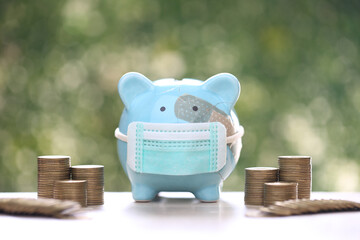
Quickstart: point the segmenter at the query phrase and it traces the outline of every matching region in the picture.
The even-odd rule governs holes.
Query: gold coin
[[[73,166],[71,167],[72,177],[74,180],[87,180],[87,204],[90,205],[102,205],[104,202],[104,166],[100,165],[76,165],[78,166]]]
[[[79,203],[84,207],[87,206],[87,184],[86,180],[67,180],[63,181],[56,181],[55,183],[54,194],[54,198],[57,199],[66,200],[70,200],[75,201]]]
[[[298,198],[310,198],[311,188],[311,177],[312,173],[311,156],[278,156],[279,168],[279,180],[289,182],[298,182]]]
[[[244,200],[246,205],[263,205],[263,199],[264,183],[278,181],[278,168],[270,167],[251,167],[245,169],[245,183]]]
[[[290,182],[275,182],[271,183],[264,183],[264,206],[266,206],[273,205],[275,202],[288,200],[293,199],[297,199],[298,191],[298,183]]]
[[[40,156],[37,158],[38,162],[38,197],[43,198],[53,198],[53,192],[54,182],[60,180],[66,180],[70,179],[70,165],[71,159],[69,156],[53,155],[46,156]]]

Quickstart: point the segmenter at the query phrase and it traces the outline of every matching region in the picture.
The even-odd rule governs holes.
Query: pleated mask
[[[127,165],[134,171],[138,173],[143,173],[169,175],[191,175],[195,174],[216,172],[222,169],[226,163],[227,145],[233,143],[243,136],[244,132],[242,126],[236,134],[226,137],[226,127],[221,122],[187,123],[178,124],[170,123],[159,123],[131,122],[128,127],[127,135],[120,132],[118,127],[115,132],[115,136],[121,140],[127,142]]]

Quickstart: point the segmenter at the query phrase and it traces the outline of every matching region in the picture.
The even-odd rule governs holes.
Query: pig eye
[[[196,106],[194,106],[192,107],[193,111],[198,111],[198,107]]]
[[[163,105],[160,109],[160,111],[164,112],[166,109]]]

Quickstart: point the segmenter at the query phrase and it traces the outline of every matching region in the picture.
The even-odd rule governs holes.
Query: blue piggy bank
[[[118,85],[118,89],[124,108],[118,127],[115,132],[119,157],[123,168],[131,183],[133,197],[135,201],[152,201],[160,191],[184,191],[193,193],[196,198],[205,202],[213,202],[219,199],[220,184],[228,177],[235,167],[239,158],[242,145],[241,137],[243,136],[244,130],[240,124],[234,110],[234,106],[240,94],[240,84],[236,77],[227,73],[218,74],[204,81],[192,79],[184,79],[180,81],[172,79],[162,79],[152,82],[142,74],[131,72],[120,78]]]

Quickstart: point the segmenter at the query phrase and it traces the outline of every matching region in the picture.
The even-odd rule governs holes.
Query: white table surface
[[[284,217],[276,217],[254,218],[245,216],[247,209],[244,205],[243,192],[221,192],[221,200],[216,203],[201,203],[188,193],[162,193],[157,200],[149,203],[135,203],[129,192],[105,192],[105,205],[98,207],[92,207],[73,219],[59,219],[40,217],[25,217],[0,214],[0,239],[74,239],[74,237],[81,239],[221,239],[229,238],[238,239],[342,239],[360,239],[360,212],[325,213],[321,214]],[[313,199],[342,199],[360,202],[360,193],[333,193],[317,192],[312,194]],[[0,193],[0,197],[36,197],[36,193]]]

